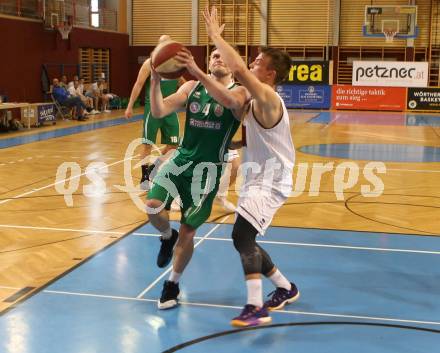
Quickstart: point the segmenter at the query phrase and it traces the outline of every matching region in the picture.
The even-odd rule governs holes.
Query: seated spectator
[[[101,111],[105,113],[112,112],[108,109],[109,105],[109,101],[117,96],[116,95],[108,92],[106,83],[103,75],[101,75],[96,82],[91,85],[90,89],[86,92],[86,96],[93,98],[94,102],[95,109],[98,109],[99,103],[101,103]]]
[[[52,93],[54,98],[60,105],[65,106],[71,108],[76,108],[77,119],[80,121],[86,120],[84,113],[84,109],[86,108],[85,104],[81,101],[80,97],[69,95],[68,90],[61,86],[59,80],[55,78],[53,81],[53,86]]]
[[[79,95],[84,95],[84,80],[83,78],[79,78],[78,82],[78,86],[77,91],[81,94]]]
[[[66,75],[62,75],[61,80],[61,82],[59,82],[59,85],[64,88],[67,89],[68,85],[68,80]]]
[[[69,82],[67,86],[67,90],[68,94],[72,96],[77,96],[76,91],[74,87],[74,82],[72,81],[70,82]]]
[[[74,75],[73,78],[73,80],[68,83],[68,86],[72,84],[73,86],[75,82],[75,81],[79,81],[79,77],[78,75]]]
[[[102,100],[103,108],[104,112],[111,112],[110,108],[109,110],[110,101],[118,97],[116,96],[118,95],[108,92],[108,89],[105,88],[103,91],[102,96]],[[103,80],[104,87],[107,87],[107,85],[104,79]]]
[[[93,109],[93,99],[89,97],[86,97],[83,93],[84,88],[83,79],[79,79],[81,80],[77,80],[73,81],[73,91],[72,95],[80,97],[80,98],[85,105],[86,105],[86,109],[89,114],[97,114],[98,112]]]
[[[94,110],[100,113],[99,106],[99,104],[102,94],[103,87],[99,79],[98,81],[92,84],[91,84],[90,88],[86,91],[85,96],[91,98],[93,101]]]

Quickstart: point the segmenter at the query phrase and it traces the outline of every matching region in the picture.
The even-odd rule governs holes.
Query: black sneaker
[[[151,165],[146,164],[141,166],[141,170],[142,174],[141,179],[141,183],[145,181],[151,181],[150,176],[151,173],[155,167],[155,164],[151,164]]]
[[[150,165],[146,164],[141,166],[141,171],[142,173],[140,183],[140,187],[142,190],[149,191],[151,188],[151,184],[152,178],[151,173],[155,167],[154,163]]]
[[[161,268],[166,267],[170,262],[172,258],[174,245],[177,241],[178,237],[178,232],[174,229],[172,229],[172,235],[170,239],[166,239],[160,238],[161,244],[160,250],[157,259],[157,266]]]
[[[162,310],[165,309],[169,309],[174,307],[178,305],[178,297],[180,292],[178,283],[174,283],[174,282],[166,280],[164,283],[162,292],[161,297],[158,301],[158,308]]]
[[[300,296],[300,292],[294,283],[291,283],[291,287],[289,291],[283,288],[278,287],[275,291],[272,292],[267,295],[272,297],[263,304],[269,311],[278,310],[282,309],[286,304],[294,303]]]

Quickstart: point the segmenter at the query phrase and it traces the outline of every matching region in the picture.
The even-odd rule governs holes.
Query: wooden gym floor
[[[0,139],[0,214],[0,312],[11,308],[102,249],[146,222],[146,216],[136,204],[142,203],[144,196],[141,192],[125,192],[126,174],[139,160],[138,155],[126,154],[129,143],[140,136],[141,124],[139,117],[128,124],[122,119],[123,111],[115,111],[105,117],[95,117],[87,122],[59,122],[55,125],[18,133],[1,134]],[[296,148],[295,193],[277,214],[272,224],[276,226],[424,235],[438,235],[440,227],[440,115],[371,112],[367,113],[347,112],[307,112],[291,111],[292,133]],[[105,185],[100,185],[102,192],[96,195],[90,190],[94,175],[86,175],[86,168],[94,167],[104,179]],[[384,191],[376,193],[370,177],[365,178],[373,172],[382,181]],[[226,213],[216,205],[209,220],[218,221]],[[237,196],[233,185],[228,198],[235,203]],[[139,179],[139,171],[132,170],[134,185]],[[76,172],[61,173],[63,164]],[[338,189],[341,182],[349,185],[346,189]],[[172,219],[178,219],[179,213],[172,213]],[[233,217],[229,217],[226,222],[233,223]],[[71,199],[68,194],[67,188],[72,191]],[[384,168],[380,174],[376,168]],[[325,171],[319,181],[318,175]]]

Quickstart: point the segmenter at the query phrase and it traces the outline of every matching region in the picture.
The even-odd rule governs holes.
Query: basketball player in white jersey
[[[237,207],[237,215],[232,234],[234,245],[240,256],[245,275],[248,295],[247,303],[239,316],[230,321],[233,326],[254,326],[272,322],[267,311],[279,309],[299,298],[299,292],[296,286],[284,277],[273,263],[270,257],[256,242],[257,233],[263,235],[277,210],[283,205],[292,189],[292,174],[295,156],[294,146],[291,138],[288,112],[281,97],[275,92],[275,85],[283,81],[289,72],[291,64],[289,56],[285,52],[275,49],[264,48],[248,69],[239,55],[220,35],[225,25],[219,26],[216,7],[210,11],[207,7],[204,12],[207,33],[221,54],[224,61],[241,84],[248,89],[252,97],[246,114],[243,121],[246,131],[245,161],[253,164],[252,172],[246,174]],[[269,278],[276,288],[271,298],[263,304],[262,283],[261,274]]]

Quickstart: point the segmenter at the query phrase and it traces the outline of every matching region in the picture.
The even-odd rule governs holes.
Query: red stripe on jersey
[[[242,123],[242,146],[247,146],[246,141],[246,128]]]

